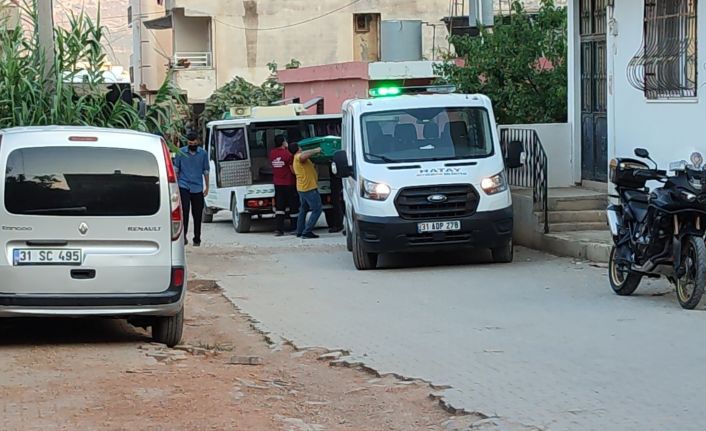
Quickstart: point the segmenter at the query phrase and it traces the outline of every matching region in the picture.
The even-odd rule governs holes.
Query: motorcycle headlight
[[[493,195],[507,190],[507,182],[504,173],[501,173],[491,177],[483,178],[481,182],[481,187],[487,195]]]
[[[384,183],[380,183],[363,179],[362,178],[361,189],[361,196],[366,199],[380,201],[385,201],[389,196],[391,192],[390,186]]]

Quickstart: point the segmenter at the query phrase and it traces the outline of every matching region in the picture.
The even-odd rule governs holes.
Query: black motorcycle
[[[698,305],[703,295],[706,282],[706,246],[704,242],[704,217],[706,213],[706,177],[703,166],[703,159],[699,153],[692,154],[690,165],[685,161],[671,163],[670,170],[674,175],[668,175],[666,171],[657,169],[657,165],[645,149],[635,149],[635,156],[653,162],[654,168],[642,161],[628,158],[613,159],[610,164],[610,180],[616,187],[619,204],[609,205],[607,214],[614,245],[611,251],[609,265],[609,278],[612,289],[619,295],[632,295],[643,277],[656,278],[663,276],[676,286],[677,295],[680,305],[686,309],[693,309]],[[646,184],[651,180],[664,184],[650,191]]]

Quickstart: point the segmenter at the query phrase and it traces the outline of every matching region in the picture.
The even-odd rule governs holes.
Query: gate
[[[581,79],[582,165],[582,179],[587,180],[606,182],[607,178],[608,131],[607,122],[607,58],[606,35],[607,22],[606,17],[606,0],[580,0]]]

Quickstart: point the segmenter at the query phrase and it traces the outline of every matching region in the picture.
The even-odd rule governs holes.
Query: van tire
[[[167,317],[157,317],[152,326],[152,338],[155,342],[167,345],[169,347],[173,347],[179,344],[181,340],[183,331],[184,311],[183,307],[176,315]]]
[[[493,260],[496,263],[511,263],[514,258],[514,248],[512,239],[503,246],[491,249]]]
[[[378,253],[369,253],[364,250],[359,236],[357,233],[352,235],[353,236],[352,243],[352,248],[353,258],[356,269],[361,270],[369,270],[377,268],[378,257]]]
[[[235,201],[234,199],[231,205],[232,221],[234,229],[237,233],[246,233],[250,232],[252,220],[250,214],[244,213],[238,213]]]
[[[203,223],[210,224],[208,223],[213,223],[214,216],[214,212],[208,208],[204,208],[202,216],[202,219]]]

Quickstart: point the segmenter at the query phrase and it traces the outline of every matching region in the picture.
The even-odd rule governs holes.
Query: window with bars
[[[697,96],[697,0],[645,0],[644,11],[643,44],[638,53],[628,65],[628,76],[632,85],[644,92],[646,98],[651,100],[666,99],[693,98]]]

